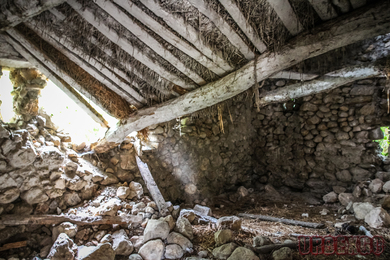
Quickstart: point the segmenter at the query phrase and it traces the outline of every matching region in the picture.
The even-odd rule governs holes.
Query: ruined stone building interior
[[[0,260],[149,260],[172,259],[195,260],[217,259],[240,260],[345,259],[390,259],[390,154],[390,0],[13,0],[0,0],[0,111]]]

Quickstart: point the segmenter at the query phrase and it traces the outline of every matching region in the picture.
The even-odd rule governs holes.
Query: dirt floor
[[[214,204],[218,206],[223,205],[223,208],[213,208],[213,213],[214,217],[218,218],[223,216],[236,215],[240,213],[247,213],[264,215],[281,218],[298,220],[308,222],[322,223],[326,226],[321,229],[306,228],[298,226],[288,225],[276,222],[270,222],[244,218],[242,224],[242,230],[235,233],[235,241],[239,246],[252,245],[252,238],[258,235],[263,236],[267,236],[276,244],[281,243],[288,239],[293,241],[297,241],[297,235],[348,235],[349,232],[341,229],[335,228],[335,223],[347,222],[339,217],[348,213],[341,213],[345,208],[340,204],[322,205],[318,203],[308,203],[308,198],[294,198],[294,194],[290,194],[284,198],[275,199],[273,198],[268,200],[264,199],[264,194],[252,194],[246,198],[243,198],[234,203],[226,199],[216,200]],[[299,254],[297,249],[293,250],[293,259],[357,259],[390,259],[390,229],[386,228],[374,230],[362,221],[353,221],[349,224],[356,227],[363,226],[374,235],[382,236],[385,240],[385,251],[379,256],[372,255],[338,256],[334,255],[328,256],[320,255],[316,256],[310,255],[304,256]],[[206,250],[210,252],[215,248],[214,235],[216,229],[211,225],[196,225],[194,228],[195,237],[194,244],[197,251]],[[263,255],[261,259],[273,259],[271,254]],[[329,210],[328,215],[320,215],[323,209]],[[303,213],[307,213],[308,217],[301,216]]]

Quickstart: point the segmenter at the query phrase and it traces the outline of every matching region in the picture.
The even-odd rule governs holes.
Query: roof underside
[[[126,119],[136,110],[156,105],[176,98],[203,86],[221,79],[267,53],[276,53],[305,31],[316,31],[317,27],[329,20],[344,16],[368,7],[366,0],[343,0],[333,1],[311,0],[118,0],[17,1],[0,0],[2,8],[0,16],[0,27],[4,32],[0,36],[0,65],[25,67],[29,64],[46,71],[54,77],[90,96],[105,110],[119,119]],[[357,45],[338,49],[319,58],[308,60],[288,68],[289,73],[280,72],[272,77],[309,80],[340,68],[340,64],[355,64],[355,60],[347,55],[348,50],[355,50]],[[356,43],[360,48],[365,43]]]

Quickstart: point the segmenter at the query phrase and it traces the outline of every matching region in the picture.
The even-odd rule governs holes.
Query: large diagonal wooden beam
[[[54,32],[51,32],[44,28],[42,24],[36,23],[35,21],[31,21],[24,24],[32,30],[44,40],[50,44],[55,48],[80,67],[98,80],[103,84],[115,92],[131,104],[138,108],[141,107],[147,103],[144,97],[143,97],[136,91],[130,86],[124,82],[107,68],[99,62],[92,58],[88,59],[93,62],[96,63],[92,66],[88,63],[87,59],[82,59],[83,53],[78,52],[76,48],[71,47],[71,44],[68,43],[66,38],[62,39],[60,37],[56,36]],[[100,69],[98,71],[95,66],[97,62],[99,66],[100,64]],[[63,44],[66,43],[66,46]]]
[[[110,148],[113,144],[121,142],[127,135],[133,131],[140,130],[150,125],[169,121],[176,118],[205,108],[211,106],[228,99],[250,88],[255,82],[255,77],[260,82],[275,73],[295,65],[305,60],[344,46],[382,34],[390,33],[390,2],[386,1],[382,1],[365,9],[361,9],[353,12],[340,18],[332,20],[320,26],[313,32],[304,33],[296,37],[279,51],[275,53],[264,53],[257,59],[250,62],[238,70],[217,81],[208,84],[200,88],[175,99],[156,106],[137,111],[130,116],[123,124],[111,129],[107,132],[105,137],[98,145],[99,151],[103,151]]]
[[[35,0],[36,1],[2,1],[0,8],[0,31],[4,31],[10,28],[15,26],[20,23],[25,21],[47,10],[63,3],[66,0],[43,0],[39,1]],[[5,19],[1,18],[5,17]]]
[[[118,22],[156,53],[171,64],[173,66],[192,80],[199,85],[207,84],[205,80],[195,72],[188,68],[187,68],[185,64],[175,56],[145,30],[135,22],[125,13],[110,1],[102,0],[95,0],[94,2],[101,8],[110,15]]]
[[[247,60],[251,60],[256,56],[254,54],[243,40],[219,14],[213,9],[208,7],[205,0],[188,0],[188,1],[212,22],[213,22],[216,27],[223,33],[233,46],[234,46],[242,53]]]
[[[9,43],[32,65],[36,67],[58,87],[70,98],[84,111],[96,122],[102,126],[108,128],[108,122],[104,119],[102,115],[97,112],[86,100],[65,81],[62,79],[51,70],[42,62],[34,56],[28,51],[18,42],[7,35],[3,35],[7,41]]]
[[[166,12],[155,0],[139,0],[144,5],[157,16],[161,18],[166,24],[180,35],[191,43],[206,56],[212,60],[227,72],[233,71],[233,67],[227,62],[216,54],[211,48],[203,43],[201,39],[202,38],[199,32],[185,21],[183,17]]]
[[[242,13],[239,8],[233,0],[219,0],[219,1],[224,7],[228,12],[233,19],[248,38],[258,50],[260,53],[265,52],[267,48],[263,41],[260,39],[258,35],[249,23]]]
[[[335,89],[336,88],[355,81],[372,77],[377,77],[384,74],[377,68],[372,66],[358,66],[356,67],[350,67],[341,69],[327,74],[315,80],[303,83],[299,83],[291,85],[268,92],[260,98],[259,106],[264,106],[273,103],[278,103],[283,102],[302,97],[318,93],[323,91]]]
[[[192,46],[184,40],[179,37],[147,14],[140,8],[136,5],[130,2],[121,0],[112,1],[124,9],[143,24],[155,33],[174,46],[189,56],[197,61],[201,64],[215,73],[220,76],[226,75],[226,71],[220,67],[197,49]]]
[[[102,21],[96,20],[94,14],[91,10],[87,8],[83,8],[81,4],[75,0],[68,0],[67,3],[81,16],[88,22],[109,39],[120,47],[125,51],[143,64],[148,67],[167,80],[186,89],[192,89],[197,88],[197,84],[189,84],[184,80],[178,76],[172,73],[143,53],[143,51],[134,46],[131,45],[128,40],[120,36],[117,32],[113,30]]]
[[[281,20],[285,26],[292,35],[296,35],[302,31],[303,27],[297,17],[290,4],[288,0],[267,0]]]

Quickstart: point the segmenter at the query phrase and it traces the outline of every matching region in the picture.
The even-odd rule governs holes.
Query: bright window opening
[[[388,156],[389,154],[389,145],[390,141],[389,136],[389,127],[381,127],[381,129],[384,135],[384,138],[380,140],[377,140],[382,150],[381,153],[384,156]]]
[[[83,142],[94,142],[103,137],[107,129],[96,122],[70,98],[59,88],[55,84],[49,80],[46,87],[41,92],[41,96],[39,99],[39,107],[44,110],[47,114],[51,116],[53,123],[57,125],[63,132],[68,133],[72,137],[72,141],[77,144]],[[9,78],[9,71],[3,71],[3,75],[0,80],[0,88],[1,112],[4,122],[11,122],[11,120],[14,116],[11,92],[13,90],[13,86]],[[82,95],[84,99],[88,101],[105,119],[112,128],[118,121],[118,120],[109,115],[86,97]]]

